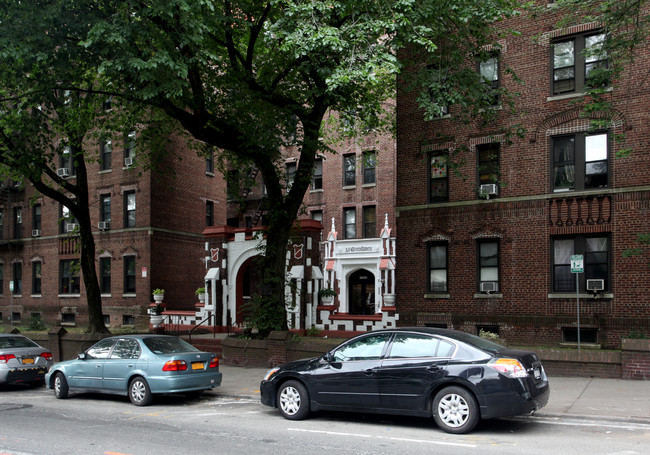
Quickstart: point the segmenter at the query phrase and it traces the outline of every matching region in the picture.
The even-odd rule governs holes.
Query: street
[[[289,421],[280,417],[276,410],[262,406],[257,400],[220,395],[218,390],[207,393],[200,399],[188,400],[181,396],[170,395],[158,397],[150,407],[134,407],[126,397],[90,394],[73,394],[68,400],[56,400],[50,389],[0,385],[0,455],[46,455],[69,454],[143,455],[220,453],[225,454],[285,455],[296,454],[393,454],[398,453],[421,454],[514,453],[627,454],[646,453],[650,438],[650,424],[619,421],[525,417],[481,422],[475,431],[467,435],[457,436],[442,432],[428,419],[334,413],[320,413],[304,421]]]

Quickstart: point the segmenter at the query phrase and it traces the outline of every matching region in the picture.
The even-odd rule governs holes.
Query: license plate
[[[23,364],[32,364],[34,363],[34,359],[32,358],[23,358],[22,361]]]
[[[192,362],[192,369],[195,370],[204,369],[204,363],[202,362]]]
[[[534,376],[537,380],[541,379],[541,368],[538,367],[534,369]]]

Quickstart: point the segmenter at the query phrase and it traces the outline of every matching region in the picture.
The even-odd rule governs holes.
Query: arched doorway
[[[240,325],[244,323],[250,314],[250,302],[255,295],[259,295],[262,281],[262,268],[258,266],[258,261],[262,258],[259,256],[255,256],[246,260],[237,272],[236,289],[236,314],[234,320],[235,324]]]
[[[354,272],[349,276],[348,287],[348,314],[364,315],[375,314],[375,278],[374,274],[364,269]]]

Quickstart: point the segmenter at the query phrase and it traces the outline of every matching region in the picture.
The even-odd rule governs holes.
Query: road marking
[[[450,446],[472,448],[478,448],[477,444],[458,443],[426,440],[406,438],[375,436],[364,434],[360,434],[341,432],[336,432],[320,430],[312,430],[292,428],[286,429],[289,431],[313,433],[339,436],[382,439],[386,440],[417,443],[441,445]]]
[[[553,425],[573,426],[592,427],[604,427],[628,430],[633,430],[650,431],[650,425],[641,423],[635,424],[622,423],[600,420],[585,421],[568,418],[558,417],[547,417],[535,416],[533,417],[516,417],[504,418],[504,420],[510,420],[531,423],[537,423]]]

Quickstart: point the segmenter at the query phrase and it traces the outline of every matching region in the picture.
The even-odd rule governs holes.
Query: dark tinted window
[[[179,338],[171,337],[152,337],[150,338],[144,338],[143,343],[155,354],[164,354],[188,352],[198,352],[199,350],[193,346]]]
[[[345,345],[339,349],[334,354],[334,358],[339,361],[376,360],[380,358],[390,334],[378,334],[364,337],[360,339]]]
[[[38,345],[33,342],[26,337],[18,336],[11,336],[9,337],[0,337],[0,349],[15,348],[37,347]]]

